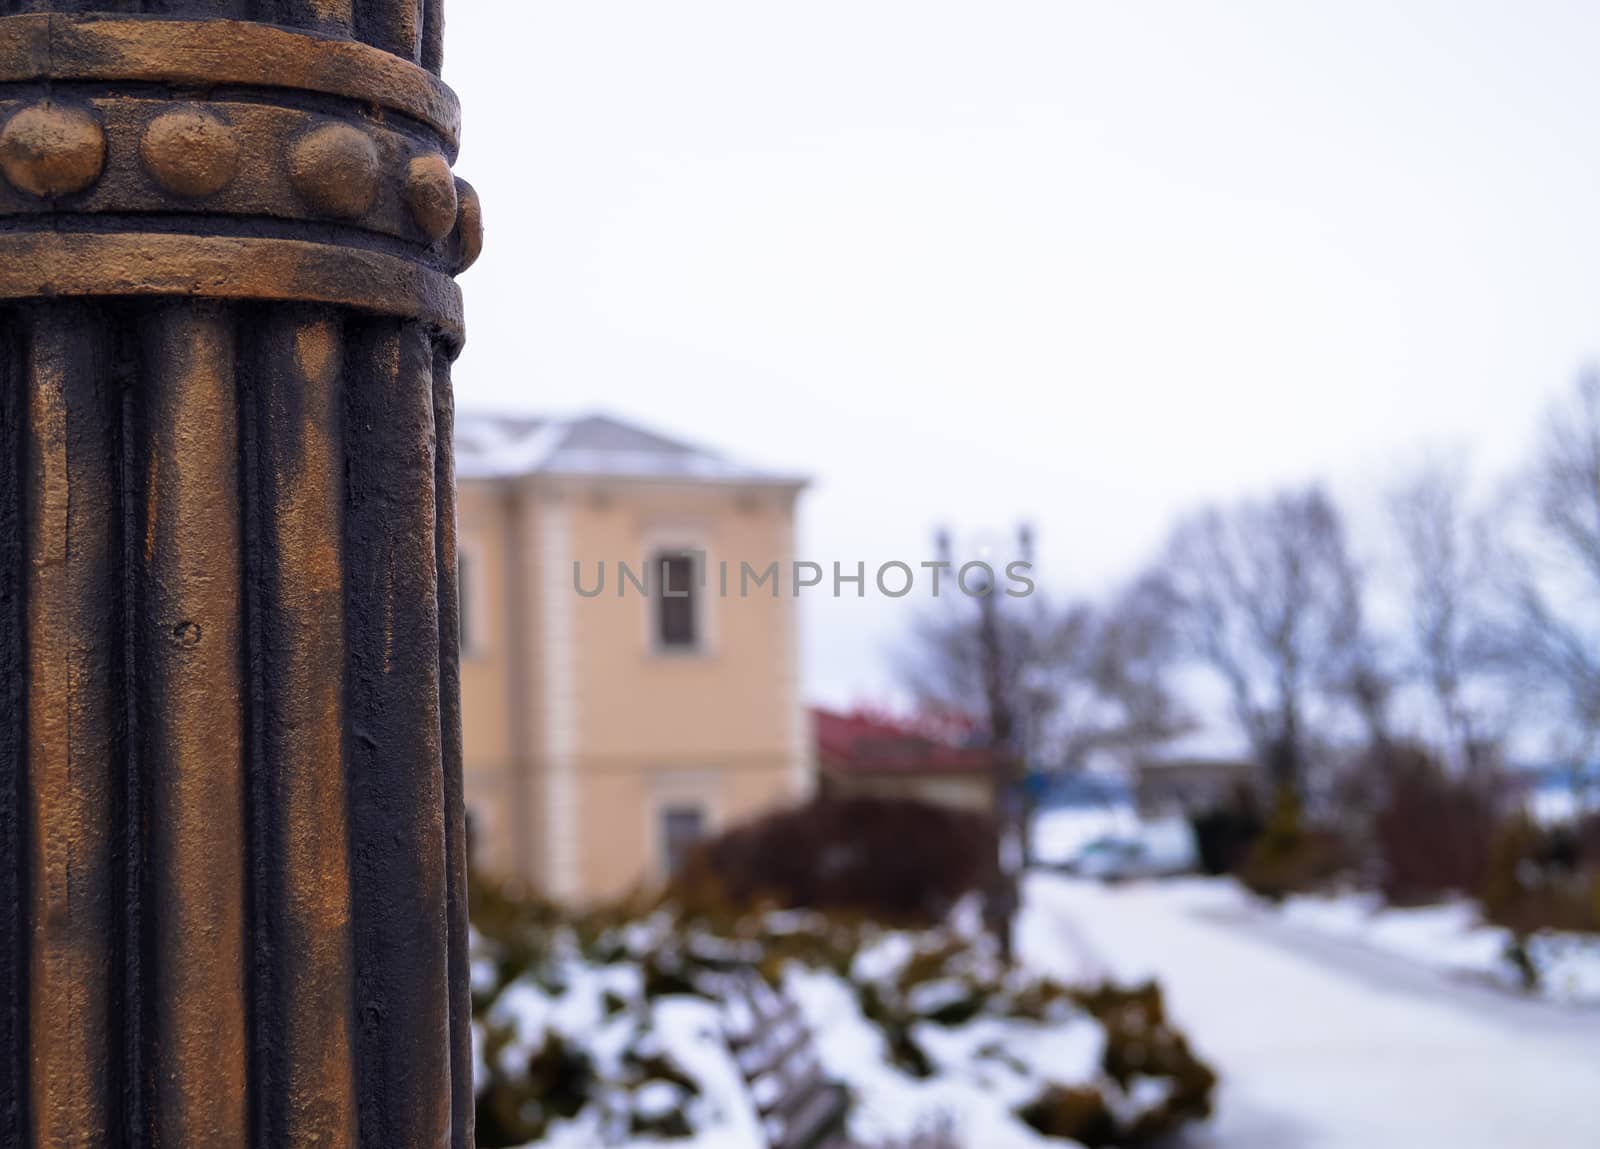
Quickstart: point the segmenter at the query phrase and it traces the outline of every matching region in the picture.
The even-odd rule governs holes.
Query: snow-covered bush
[[[860,1144],[950,1144],[996,1149],[1064,1143],[1135,1145],[1207,1114],[1214,1077],[1167,1022],[1155,989],[1075,988],[1000,962],[969,901],[935,927],[893,929],[862,918],[791,910],[686,909],[666,904],[569,916],[485,881],[474,888],[474,1000],[479,1144],[485,1149],[525,1144],[610,1145],[663,1142],[744,1149],[763,1145],[755,1113],[723,1037],[719,994],[730,971],[755,969],[795,1000],[813,1033],[825,1072],[852,1092],[851,1132]]]

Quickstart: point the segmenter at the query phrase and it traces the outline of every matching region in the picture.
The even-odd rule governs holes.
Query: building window
[[[656,556],[653,573],[658,582],[654,593],[655,615],[655,641],[658,649],[669,651],[693,651],[700,647],[701,602],[700,571],[695,553],[667,552]]]
[[[665,876],[669,878],[680,873],[701,841],[705,838],[708,820],[703,806],[684,803],[673,803],[661,809],[661,830]]]

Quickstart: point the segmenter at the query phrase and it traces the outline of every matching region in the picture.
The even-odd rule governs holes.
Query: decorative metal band
[[[423,320],[458,348],[464,333],[460,290],[448,276],[407,259],[363,249],[289,239],[224,237],[142,233],[116,234],[36,232],[0,236],[0,299],[108,296],[167,296],[332,304],[376,314]]]
[[[423,67],[367,44],[234,20],[122,19],[38,14],[0,18],[0,297],[171,295],[328,303],[427,321],[458,349],[462,338],[460,296],[447,277],[472,264],[482,246],[481,210],[472,188],[451,173],[460,113],[453,93]]]
[[[461,196],[445,156],[432,145],[386,127],[360,124],[297,108],[217,99],[202,101],[118,97],[92,98],[79,103],[8,99],[0,92],[0,214],[44,216],[59,211],[58,201],[69,197],[73,214],[153,213],[216,214],[349,224],[419,245],[434,264],[453,271],[463,257],[447,242],[456,230]],[[47,170],[45,156],[21,137],[30,132],[40,137],[51,132],[56,166]]]
[[[102,15],[27,14],[0,18],[0,83],[40,81],[148,82],[198,86],[209,91],[220,86],[291,88],[364,102],[419,121],[437,132],[451,160],[459,146],[460,110],[455,94],[431,73],[389,52],[358,42],[307,35],[264,24],[230,20],[178,20],[107,18]]]

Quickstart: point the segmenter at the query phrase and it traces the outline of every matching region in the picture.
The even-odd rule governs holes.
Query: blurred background
[[[476,322],[458,373],[464,403],[545,413],[605,410],[817,480],[802,517],[804,550],[847,560],[927,556],[935,524],[1004,529],[1022,519],[1039,523],[1041,559],[1055,585],[1092,588],[1130,573],[1163,538],[1168,518],[1191,504],[1320,477],[1360,496],[1424,443],[1470,448],[1488,473],[1517,461],[1544,405],[1596,351],[1593,304],[1600,289],[1600,226],[1593,211],[1593,14],[1583,3],[1538,3],[1513,13],[1490,3],[1143,5],[880,3],[765,10],[738,3],[456,5],[446,74],[468,109],[462,168],[488,191],[491,243],[465,286]],[[807,686],[835,703],[894,691],[880,656],[901,617],[844,603],[808,618]]]
[[[1267,4],[608,3],[454,6],[445,75],[466,106],[461,171],[482,190],[489,243],[467,279],[471,339],[456,368],[467,785],[476,872],[481,1144],[656,1143],[800,1149],[804,1133],[874,1145],[1428,1146],[1591,1145],[1600,1108],[1600,248],[1597,12],[1582,3]],[[809,1037],[728,1022],[729,976],[756,968]]]

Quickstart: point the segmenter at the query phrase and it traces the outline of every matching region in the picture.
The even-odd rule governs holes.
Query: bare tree
[[[1506,588],[1509,619],[1503,634],[1501,658],[1518,682],[1540,701],[1553,729],[1552,743],[1571,768],[1580,801],[1591,780],[1593,756],[1600,745],[1600,374],[1591,371],[1580,378],[1573,394],[1550,411],[1535,458],[1516,486],[1502,536],[1507,556]]]
[[[1488,765],[1503,734],[1503,719],[1493,713],[1479,688],[1493,672],[1495,660],[1486,599],[1492,587],[1492,557],[1468,503],[1466,467],[1458,460],[1433,459],[1416,469],[1388,495],[1388,510],[1399,553],[1399,570],[1405,615],[1405,674],[1424,688],[1442,731],[1443,759],[1459,772],[1475,772]]]
[[[1183,651],[1216,674],[1225,685],[1236,722],[1277,786],[1298,789],[1305,783],[1318,731],[1330,722],[1336,710],[1353,710],[1376,741],[1387,737],[1387,711],[1392,679],[1363,624],[1360,579],[1348,552],[1341,515],[1323,489],[1312,487],[1226,509],[1206,509],[1181,521],[1171,536],[1159,574]]]
[[[992,806],[997,825],[1000,855],[993,880],[983,894],[985,924],[997,941],[1004,962],[1013,958],[1015,916],[1020,906],[1017,867],[1010,847],[1014,840],[1022,852],[1021,864],[1027,864],[1027,816],[1017,784],[1024,759],[1019,748],[1021,706],[1025,705],[1024,686],[1036,642],[1030,628],[1012,609],[1001,610],[1004,599],[990,567],[980,564],[989,574],[972,588],[977,600],[977,612],[963,612],[922,624],[913,634],[923,649],[907,661],[909,683],[922,702],[942,711],[964,713],[980,721],[991,758]],[[939,533],[940,561],[953,565],[952,543],[948,532]],[[1021,551],[1031,561],[1032,531],[1024,526],[1017,536]]]
[[[1135,750],[1170,739],[1188,730],[1193,722],[1172,688],[1173,635],[1163,587],[1149,579],[1141,579],[1098,608],[1079,603],[1061,612],[1049,629],[1036,673],[1050,702],[1032,739],[1033,760],[1049,770],[1070,771],[1083,768],[1098,752]]]
[[[946,610],[920,620],[901,664],[903,680],[922,706],[933,711],[955,711],[976,717],[990,745],[1009,744],[1018,764],[1035,773],[1062,773],[1084,768],[1098,751],[1132,749],[1173,737],[1189,725],[1169,683],[1171,632],[1157,585],[1146,581],[1124,592],[1103,608],[1081,600],[1055,607],[1043,594],[987,611]],[[1025,799],[1019,804],[1014,830],[1025,852],[1029,849],[1033,804]]]

